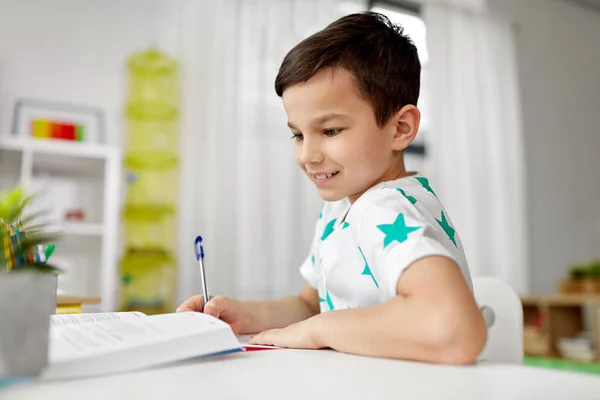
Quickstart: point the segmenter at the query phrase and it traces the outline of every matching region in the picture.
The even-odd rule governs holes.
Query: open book
[[[124,372],[199,357],[209,357],[244,350],[244,344],[234,333],[228,324],[207,314],[192,312],[165,314],[148,316],[139,312],[118,312],[112,313],[69,314],[52,315],[49,346],[49,364],[40,378],[45,379],[58,379],[91,376]]]

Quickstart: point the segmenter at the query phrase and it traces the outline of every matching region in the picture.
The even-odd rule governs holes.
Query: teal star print
[[[437,198],[437,196],[431,187],[430,188],[429,182],[427,178],[418,177],[414,178],[419,181],[424,188],[429,192],[436,196]]]
[[[400,188],[395,189],[398,191],[413,204],[414,204],[418,201],[413,197],[408,195]]]
[[[455,229],[452,228],[448,222],[445,215],[443,211],[442,210],[441,215],[442,220],[441,221],[436,218],[436,220],[448,236],[448,238],[452,241],[455,246],[456,248],[457,246],[454,236],[455,236]]]
[[[329,310],[334,310],[335,308],[333,304],[329,293],[327,289],[326,290],[326,301],[329,308]]]
[[[313,265],[315,265],[315,257],[314,256],[315,255],[311,256],[311,260]]]
[[[319,302],[322,303],[327,303],[329,310],[334,310],[334,306],[332,302],[328,292],[326,290],[326,299],[319,297]]]
[[[325,282],[325,289],[326,293],[325,300],[324,300],[320,297],[319,296],[319,301],[322,302],[326,302],[329,308],[329,310],[334,310],[335,307],[334,306],[332,301],[328,290],[326,280]],[[322,258],[320,258],[320,262],[322,265]]]
[[[366,275],[371,277],[373,281],[377,288],[379,288],[378,283],[371,271],[368,263],[361,248],[359,246],[358,248],[365,263],[365,265],[362,275]]]
[[[324,230],[321,239],[322,241],[326,239],[334,230],[334,226],[336,221],[336,219],[331,219],[333,220],[329,221]]]
[[[394,241],[403,242],[407,239],[409,234],[421,228],[420,226],[407,226],[405,222],[404,215],[400,212],[393,224],[385,224],[377,225],[377,228],[381,230],[385,234],[384,243],[384,248]]]
[[[343,229],[347,228],[350,224],[346,221],[345,220],[342,226],[342,230]]]

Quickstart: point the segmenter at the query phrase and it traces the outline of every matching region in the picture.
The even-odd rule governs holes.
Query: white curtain
[[[482,1],[430,0],[424,3],[424,19],[427,26],[430,80],[431,127],[427,137],[431,178],[462,239],[473,276],[496,276],[504,280],[520,293],[525,293],[529,289],[526,220],[526,192],[524,173],[523,145],[514,40],[510,24],[486,13]]]
[[[307,253],[322,202],[313,186],[301,173],[293,160],[293,147],[281,100],[274,92],[274,80],[283,57],[298,42],[346,13],[362,9],[360,2],[332,0],[232,0],[209,1],[183,0],[181,12],[181,59],[184,70],[183,118],[182,123],[182,161],[178,264],[179,268],[178,302],[201,291],[198,267],[194,257],[193,242],[196,235],[203,236],[210,295],[227,295],[239,298],[271,298],[289,294],[300,289],[302,282],[298,269]]]

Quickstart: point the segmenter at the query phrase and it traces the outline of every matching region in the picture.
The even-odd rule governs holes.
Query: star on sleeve
[[[436,219],[436,220],[447,235],[449,240],[453,243],[456,248],[457,244],[455,238],[455,229],[452,227],[447,219],[445,214],[443,210],[441,212],[441,220]]]
[[[409,234],[420,229],[422,226],[407,226],[404,215],[401,211],[397,215],[393,223],[389,224],[380,224],[375,226],[385,234],[383,241],[383,248],[387,247],[391,243],[395,241],[400,243],[405,242],[408,238]]]
[[[396,295],[397,284],[402,272],[416,260],[429,255],[443,255],[454,259],[453,249],[455,245],[447,239],[454,236],[453,230],[444,215],[440,212],[436,219],[427,213],[423,214],[416,205],[418,201],[395,189],[388,188],[380,191],[368,201],[362,203],[362,218],[359,223],[354,223],[348,228],[354,230],[365,265],[363,272],[366,278],[371,278],[380,290],[384,291],[387,296],[391,297]]]

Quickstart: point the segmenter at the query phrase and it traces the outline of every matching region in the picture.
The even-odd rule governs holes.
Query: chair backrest
[[[501,279],[493,277],[473,277],[473,287],[475,299],[483,314],[488,328],[488,337],[487,342],[479,357],[479,361],[494,362],[522,363],[524,358],[523,331],[523,312],[521,300],[515,291]]]

